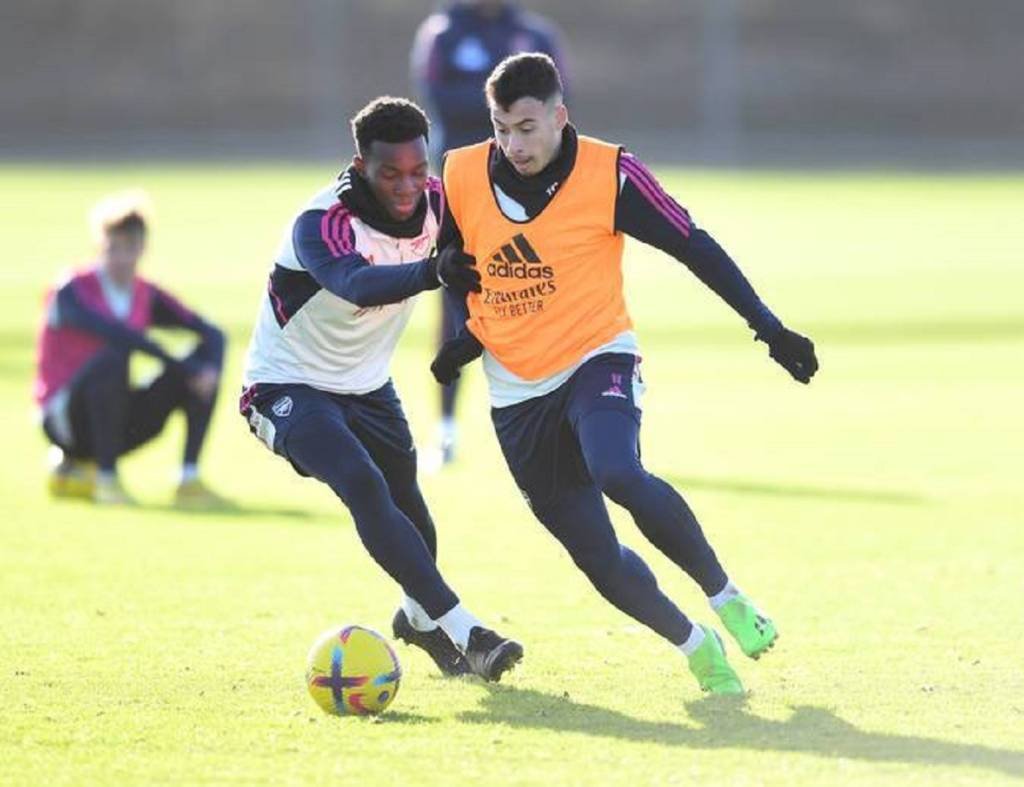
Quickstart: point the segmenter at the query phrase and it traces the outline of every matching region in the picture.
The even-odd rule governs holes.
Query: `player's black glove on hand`
[[[480,275],[475,266],[475,258],[463,251],[461,243],[449,245],[431,260],[437,280],[445,287],[459,294],[481,291]]]
[[[809,339],[800,334],[783,327],[777,332],[766,338],[759,334],[756,338],[769,344],[769,356],[790,373],[793,378],[801,383],[808,384],[820,366],[815,354],[813,342]]]
[[[482,354],[483,346],[472,333],[465,331],[454,338],[447,341],[442,345],[430,367],[431,371],[438,383],[445,385],[449,384],[459,377],[461,367],[476,359]]]

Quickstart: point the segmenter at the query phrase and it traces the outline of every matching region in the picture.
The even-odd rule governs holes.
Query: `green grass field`
[[[351,621],[387,630],[398,590],[364,553],[346,512],[325,488],[296,476],[252,438],[234,409],[241,362],[269,262],[285,222],[331,168],[0,167],[3,251],[0,345],[4,469],[0,485],[0,784],[244,783],[453,784],[989,784],[1024,780],[1023,492],[1024,311],[1021,306],[1024,178],[664,172],[673,190],[731,251],[777,314],[818,343],[822,372],[807,389],[790,381],[730,311],[676,263],[636,244],[629,247],[626,281],[645,353],[645,463],[687,495],[734,579],[773,613],[783,634],[778,648],[757,664],[731,653],[751,696],[744,708],[702,700],[680,654],[603,603],[529,513],[505,471],[489,422],[483,376],[471,372],[465,394],[460,462],[422,482],[439,527],[442,567],[469,607],[526,644],[525,663],[499,686],[439,679],[426,658],[401,648],[406,677],[389,713],[374,720],[327,718],[308,699],[303,680],[306,651],[320,630]],[[122,465],[126,483],[145,505],[114,511],[49,500],[44,492],[44,446],[29,405],[34,337],[42,291],[61,269],[89,255],[85,211],[105,191],[138,185],[150,190],[157,219],[145,271],[230,330],[232,342],[226,382],[204,464],[207,479],[241,505],[235,514],[179,514],[169,507],[181,442],[181,424]],[[436,392],[427,374],[436,303],[425,297],[394,362],[395,378],[422,447],[433,437]],[[645,542],[622,511],[615,512],[621,538],[648,558],[666,591],[700,621],[714,619],[696,587]]]

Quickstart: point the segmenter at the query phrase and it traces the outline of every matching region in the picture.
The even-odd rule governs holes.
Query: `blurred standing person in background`
[[[492,69],[507,56],[521,52],[536,51],[547,53],[553,58],[564,78],[566,73],[558,29],[549,20],[521,9],[518,4],[496,0],[471,0],[467,2],[455,2],[428,17],[419,27],[411,53],[411,70],[414,86],[426,104],[433,120],[434,143],[432,149],[436,172],[445,151],[485,140],[493,134],[487,105],[482,100],[485,82]],[[455,411],[457,380],[441,388],[441,420],[438,427],[437,446],[427,458],[426,469],[436,469],[454,459],[456,436]],[[451,295],[442,293],[442,316],[439,338],[440,344],[456,334],[460,326],[454,316],[461,313],[462,305],[450,306]]]
[[[118,480],[116,464],[121,456],[158,436],[173,410],[182,409],[187,421],[182,472],[176,495],[177,505],[207,507],[226,503],[199,480],[197,465],[216,399],[225,349],[224,333],[188,309],[167,292],[137,275],[137,266],[145,250],[148,228],[143,195],[127,192],[103,199],[92,211],[91,224],[99,249],[94,263],[74,273],[49,293],[39,338],[35,398],[40,409],[44,431],[56,451],[49,481],[51,493],[57,497],[82,497],[109,504],[129,504],[133,502]],[[184,329],[195,333],[200,341],[185,359],[176,358],[145,335],[150,327]],[[132,388],[129,378],[129,355],[137,350],[163,362],[163,372],[147,385]]]

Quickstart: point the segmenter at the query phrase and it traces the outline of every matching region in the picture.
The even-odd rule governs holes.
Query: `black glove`
[[[430,367],[431,371],[437,382],[443,385],[448,385],[460,376],[460,368],[482,355],[483,346],[472,333],[465,331],[454,338],[447,341],[442,345]]]
[[[433,264],[433,272],[439,282],[445,287],[459,294],[481,291],[480,275],[475,266],[475,258],[463,251],[461,243],[449,245],[429,261]]]
[[[756,338],[769,344],[769,356],[790,373],[793,378],[801,383],[808,384],[820,366],[815,354],[813,342],[800,334],[783,327],[768,338],[759,334]]]

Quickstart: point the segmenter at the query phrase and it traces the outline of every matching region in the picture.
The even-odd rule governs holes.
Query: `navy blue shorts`
[[[592,483],[577,437],[577,425],[586,414],[599,410],[617,410],[630,414],[639,425],[641,413],[637,397],[642,385],[639,374],[639,359],[632,354],[609,353],[596,356],[585,363],[561,386],[548,394],[506,407],[492,409],[491,413],[498,440],[514,480],[527,501],[535,510],[556,500],[561,489],[588,485]]]
[[[315,411],[328,412],[354,434],[386,477],[401,470],[415,477],[416,452],[408,423],[393,385],[390,381],[378,389],[366,394],[332,394],[306,385],[294,384],[259,384],[252,386],[244,393],[240,407],[249,424],[250,431],[275,453],[287,459],[300,475],[307,476],[288,455],[288,431],[306,415]]]

